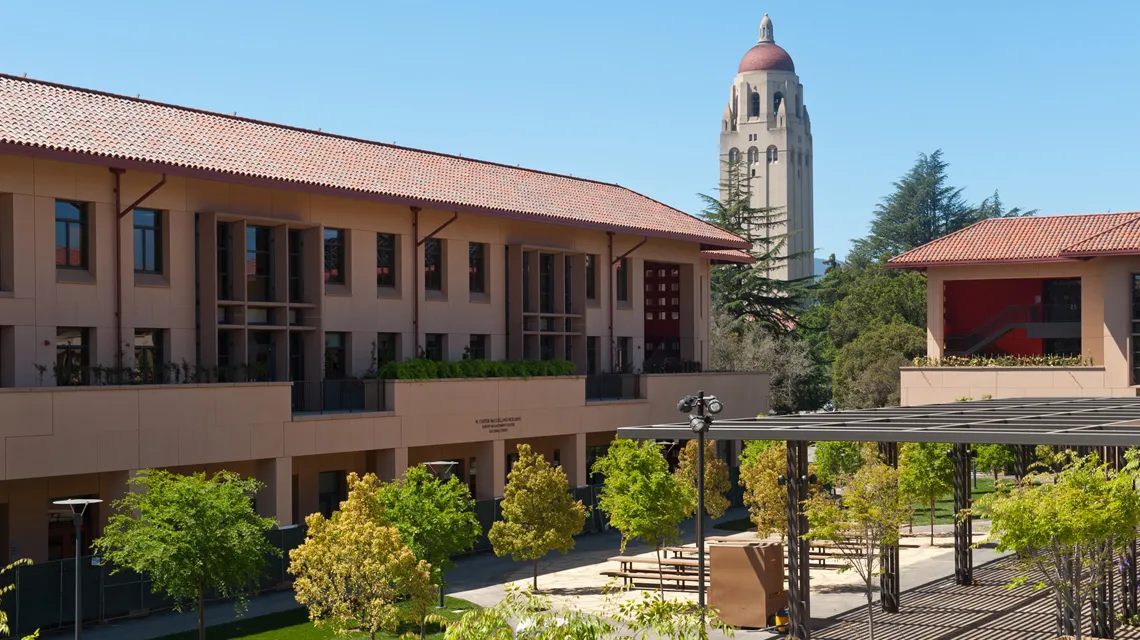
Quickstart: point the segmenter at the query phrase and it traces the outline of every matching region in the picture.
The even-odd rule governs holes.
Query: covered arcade
[[[743,419],[714,421],[706,437],[731,440],[785,440],[787,444],[788,530],[788,582],[791,637],[811,640],[808,548],[801,538],[809,526],[798,505],[808,497],[808,444],[812,441],[878,442],[884,460],[897,466],[899,442],[942,442],[952,444],[955,512],[970,505],[971,444],[1014,444],[1020,473],[1026,471],[1034,445],[1042,444],[1075,449],[1083,453],[1096,450],[1107,461],[1122,464],[1124,449],[1140,445],[1140,397],[1052,398],[1024,398]],[[955,524],[955,583],[965,586],[973,585],[972,523],[966,518]],[[898,613],[900,601],[898,547],[882,549],[881,601],[884,611]],[[683,440],[693,438],[689,422],[618,429],[618,436],[635,439]],[[1093,632],[1101,637],[1113,638],[1115,595],[1108,589],[1102,591],[1093,605]],[[1128,571],[1121,589],[1120,608],[1127,617],[1139,614],[1137,599],[1136,543],[1128,549]]]

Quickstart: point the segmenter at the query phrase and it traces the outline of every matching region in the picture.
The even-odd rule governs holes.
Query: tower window
[[[796,101],[795,114],[797,118],[801,117],[802,101],[802,97],[798,95],[796,97]]]
[[[757,162],[759,153],[757,147],[753,147],[748,150],[747,155],[747,160],[749,164]]]
[[[778,149],[774,146],[770,146],[767,150],[767,160],[769,164],[778,162]]]
[[[776,92],[773,97],[773,115],[777,115],[781,104],[783,99],[783,96],[781,92]]]
[[[736,163],[738,159],[738,150],[734,148],[729,150],[728,159],[729,163]]]
[[[750,96],[749,109],[748,117],[758,117],[760,113],[760,93],[753,91]]]

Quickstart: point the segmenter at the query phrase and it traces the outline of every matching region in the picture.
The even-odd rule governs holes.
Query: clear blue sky
[[[944,149],[952,180],[976,201],[999,189],[1006,204],[1063,213],[1140,209],[1137,154],[1140,144],[1140,52],[1134,42],[1140,2],[1065,3],[1045,0],[929,2],[902,0],[872,2],[771,0],[759,2],[521,1],[230,2],[8,3],[0,46],[0,71],[357,136],[620,183],[692,213],[700,209],[696,192],[715,192],[719,122],[739,59],[756,39],[759,20],[766,11],[774,20],[776,40],[794,57],[814,126],[817,256],[847,253],[850,238],[864,235],[875,204],[921,152]]]

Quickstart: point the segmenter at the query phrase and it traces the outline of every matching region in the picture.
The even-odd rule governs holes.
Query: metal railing
[[[292,385],[291,401],[293,413],[332,413],[355,412],[374,412],[386,410],[385,386],[382,380],[370,379],[344,379],[340,380],[294,381]]]
[[[587,401],[616,400],[626,400],[642,398],[641,389],[641,378],[640,374],[608,373],[602,374],[588,375],[585,380],[585,395]]]

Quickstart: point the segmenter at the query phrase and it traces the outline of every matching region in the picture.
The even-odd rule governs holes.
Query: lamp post
[[[68,506],[72,512],[75,529],[75,628],[74,639],[79,640],[82,636],[82,599],[81,566],[82,540],[82,525],[85,512],[89,505],[102,502],[100,499],[86,498],[76,498],[64,500],[53,501],[54,505]]]
[[[690,429],[697,434],[698,446],[696,537],[696,544],[698,560],[698,602],[702,624],[704,620],[705,602],[705,540],[703,523],[704,515],[705,436],[713,421],[712,415],[719,414],[723,409],[722,403],[714,396],[706,396],[702,390],[695,396],[686,396],[679,401],[678,410],[683,413],[690,413]]]
[[[424,463],[424,464],[437,478],[441,478],[446,473],[450,471],[457,463],[454,461],[433,461]],[[440,571],[439,600],[438,608],[442,610],[445,606],[444,599],[444,587],[443,572],[441,567]]]

